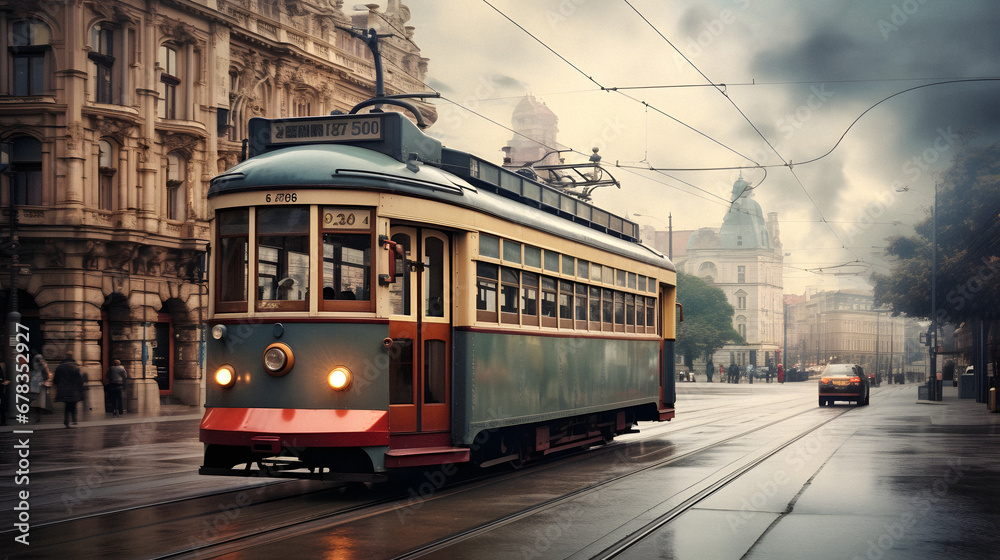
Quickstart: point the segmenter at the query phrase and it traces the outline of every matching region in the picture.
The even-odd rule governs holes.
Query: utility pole
[[[932,257],[931,280],[931,323],[927,338],[929,349],[930,371],[928,383],[928,400],[935,401],[941,400],[937,378],[936,356],[937,346],[937,322],[936,289],[937,263],[938,251],[936,240],[938,213],[938,185],[935,181],[932,229]]]
[[[672,213],[668,213],[668,259],[673,261],[673,246],[672,223]]]

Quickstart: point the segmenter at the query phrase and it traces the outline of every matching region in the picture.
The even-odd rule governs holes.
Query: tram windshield
[[[218,211],[215,298],[217,312],[247,312],[250,297],[254,300],[254,309],[259,312],[288,311],[308,311],[314,298],[320,311],[372,311],[372,258],[374,242],[371,223],[372,212],[366,209],[318,208],[319,220],[312,221],[313,206],[276,206],[267,207],[227,209]]]

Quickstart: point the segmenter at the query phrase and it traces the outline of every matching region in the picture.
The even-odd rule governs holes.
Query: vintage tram
[[[630,432],[639,420],[666,421],[674,415],[675,268],[665,256],[638,241],[638,226],[567,193],[474,156],[445,148],[396,111],[250,121],[247,159],[212,180],[208,198],[213,217],[208,328],[206,412],[199,428],[206,455],[200,473],[372,481],[394,468],[466,462],[482,465],[524,461],[563,449],[610,441],[615,435]]]

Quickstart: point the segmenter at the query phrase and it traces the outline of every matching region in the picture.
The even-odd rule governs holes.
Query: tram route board
[[[270,121],[270,144],[314,142],[350,142],[367,140],[382,141],[382,119],[378,116],[359,116],[352,118],[333,118],[327,117]]]

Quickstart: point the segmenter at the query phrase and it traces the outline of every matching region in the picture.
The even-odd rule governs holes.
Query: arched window
[[[167,218],[173,220],[182,221],[186,221],[186,190],[185,188],[186,162],[185,158],[176,152],[170,152],[167,156]]]
[[[117,170],[117,150],[115,145],[111,142],[105,139],[101,139],[98,143],[99,150],[98,165],[98,205],[101,210],[113,210],[117,209],[118,198],[115,177]]]
[[[10,189],[9,194],[15,205],[42,205],[42,142],[32,137],[22,136],[12,140],[9,147],[10,151],[10,168],[8,172]]]
[[[708,283],[714,283],[714,281],[718,276],[718,270],[716,265],[712,262],[704,262],[699,267],[697,276]]]
[[[88,57],[95,65],[95,71],[94,75],[95,85],[94,93],[96,102],[110,104],[116,102],[114,83],[115,47],[115,36],[116,30],[110,23],[98,23],[91,29],[91,44],[92,50],[88,53]]]
[[[737,330],[741,337],[745,340],[747,335],[747,327],[746,322],[747,320],[745,316],[739,315],[735,319]]]
[[[166,119],[177,119],[182,117],[178,113],[178,94],[181,83],[177,49],[168,45],[161,45],[159,49],[158,64],[161,70],[160,79],[160,90],[159,117]]]
[[[14,96],[35,96],[44,94],[45,78],[45,61],[46,55],[50,48],[51,33],[49,27],[44,23],[35,19],[29,19],[13,22],[9,51],[11,55],[12,69],[12,92]]]

